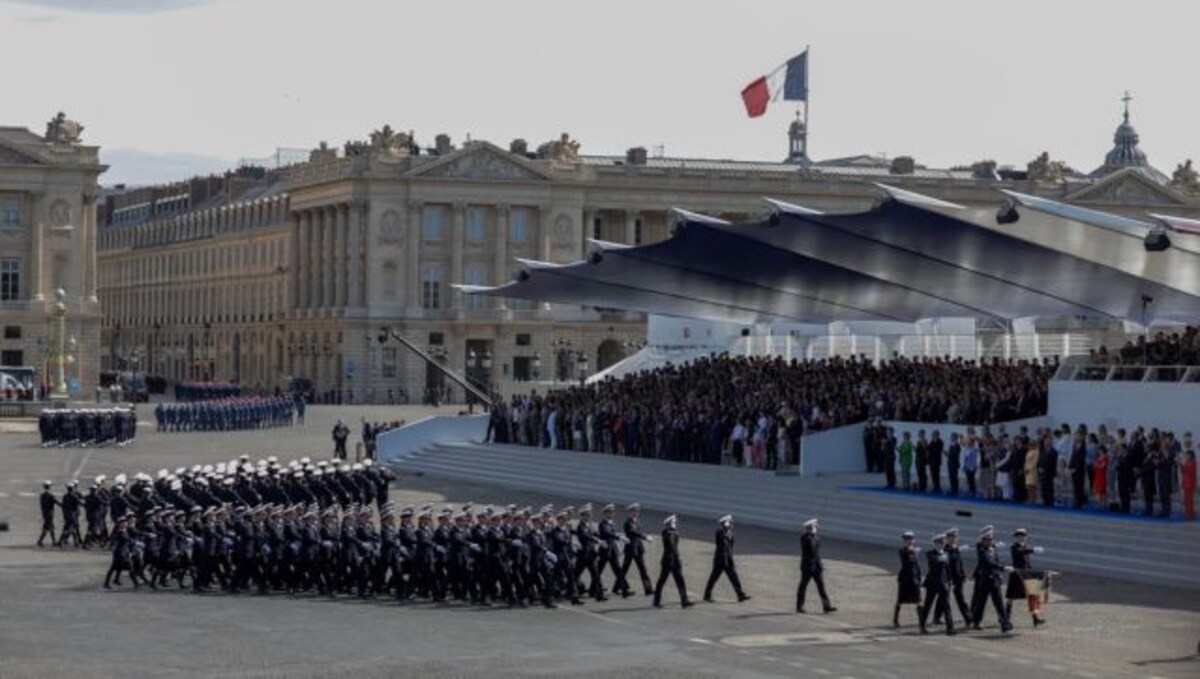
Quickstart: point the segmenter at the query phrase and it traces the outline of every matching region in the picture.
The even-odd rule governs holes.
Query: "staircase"
[[[864,489],[881,483],[882,477],[850,474],[813,478],[785,477],[762,471],[490,444],[466,443],[435,443],[396,460],[402,470],[573,498],[571,502],[640,502],[647,508],[714,520],[729,512],[742,523],[798,532],[804,519],[819,516],[825,536],[896,548],[902,530],[914,529],[923,545],[930,535],[959,526],[963,545],[973,546],[979,527],[994,524],[998,541],[1010,542],[1011,530],[1026,526],[1047,552],[1035,558],[1038,567],[1200,590],[1200,525],[970,502],[959,502]],[[969,519],[955,515],[958,509],[974,513]]]

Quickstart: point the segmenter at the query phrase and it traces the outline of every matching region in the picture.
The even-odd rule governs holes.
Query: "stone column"
[[[537,224],[538,244],[538,259],[545,261],[550,261],[551,253],[551,206],[547,204],[538,207]],[[551,303],[547,302],[541,302],[538,309],[545,312],[551,311]],[[542,369],[546,369],[544,364]]]
[[[418,201],[410,201],[407,208],[406,241],[405,292],[407,305],[410,316],[420,315],[421,304],[420,275],[420,247],[422,240],[422,204]]]
[[[334,238],[338,226],[337,209],[334,205],[322,209],[323,220],[322,241],[322,260],[323,270],[322,274],[323,286],[321,301],[321,306],[326,309],[331,309],[335,306],[336,252]]]
[[[637,221],[640,215],[639,211],[633,210],[625,210],[625,243],[629,245],[637,245],[636,239],[637,227]]]
[[[313,246],[314,216],[311,210],[301,211],[300,224],[300,238],[297,244],[299,258],[301,262],[299,289],[299,309],[309,309],[312,304],[314,283],[313,278]]]
[[[46,301],[42,276],[43,259],[45,255],[44,236],[45,225],[42,218],[45,208],[45,192],[40,192],[30,193],[32,200],[30,216],[31,220],[32,236],[30,264],[30,277],[31,283],[30,298],[35,301],[40,302]]]
[[[463,283],[463,258],[465,227],[465,221],[466,203],[454,203],[452,216],[451,269],[448,280],[443,280],[444,290],[448,303],[446,308],[459,309],[461,295],[451,291],[450,285]]]
[[[509,223],[510,206],[506,204],[496,205],[496,230],[493,284],[498,286],[503,285],[508,281],[507,271],[508,259]],[[506,298],[501,297],[495,297],[495,308],[500,311],[507,310]]]
[[[351,202],[348,207],[349,231],[349,240],[346,266],[348,277],[347,305],[351,307],[360,308],[364,306],[363,299],[363,276],[365,272],[365,263],[362,255],[366,216],[366,201],[359,199]]]
[[[97,194],[89,192],[84,194],[83,201],[83,213],[80,219],[84,240],[83,246],[84,266],[84,273],[83,290],[85,299],[90,303],[95,304],[99,301],[96,294],[97,285],[96,220],[96,206]]]
[[[300,305],[300,290],[302,278],[300,268],[301,214],[292,212],[292,222],[291,237],[288,242],[290,261],[290,308],[297,309]]]
[[[348,224],[348,216],[345,205],[339,204],[331,208],[333,229],[332,238],[333,245],[331,249],[330,257],[332,264],[331,268],[332,284],[331,296],[332,300],[329,306],[340,309],[346,307],[346,279],[347,257],[346,252]]]
[[[313,216],[313,226],[310,245],[311,275],[311,284],[312,288],[309,309],[316,309],[322,306],[324,302],[324,246],[323,239],[325,223],[325,208],[315,208],[312,210]]]

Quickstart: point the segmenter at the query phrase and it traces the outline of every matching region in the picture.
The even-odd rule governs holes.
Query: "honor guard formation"
[[[951,595],[967,629],[980,630],[989,599],[995,608],[1001,631],[1006,633],[1012,630],[1012,600],[1026,599],[1034,627],[1045,624],[1044,605],[1049,601],[1050,585],[1057,572],[1033,569],[1031,555],[1043,553],[1043,548],[1029,545],[1027,529],[1016,529],[1010,551],[1012,565],[1003,565],[999,555],[1005,544],[995,542],[993,525],[982,528],[975,547],[976,565],[973,575],[974,587],[970,607],[964,599],[966,575],[962,559],[964,548],[958,544],[959,532],[956,527],[931,537],[929,550],[925,556],[927,570],[923,572],[915,534],[908,530],[901,535],[903,544],[899,549],[900,568],[897,577],[898,589],[892,624],[899,628],[901,608],[908,603],[916,606],[919,627],[922,634],[928,634],[927,622],[932,611],[934,624],[945,624],[946,635],[956,635]]]
[[[292,426],[296,420],[296,402],[290,397],[238,397],[193,401],[172,404],[159,403],[154,409],[157,431],[162,432],[210,431],[227,431]]]
[[[131,408],[114,407],[106,409],[45,409],[40,413],[38,424],[42,447],[82,447],[115,445],[122,448],[136,437],[137,420],[135,411]]]
[[[246,455],[225,463],[115,477],[97,476],[82,497],[74,480],[59,499],[47,480],[39,500],[44,524],[37,544],[109,547],[113,557],[103,587],[119,586],[126,573],[135,589],[142,585],[207,591],[340,595],[492,605],[556,607],[561,601],[582,606],[585,597],[604,602],[612,594],[627,598],[635,593],[630,578],[660,608],[668,581],[673,581],[682,607],[691,608],[684,576],[676,515],[662,521],[659,575],[653,584],[644,559],[653,537],[642,531],[638,502],[626,506],[619,526],[616,506],[539,507],[453,505],[398,508],[388,499],[393,473],[368,459],[358,465],[305,458],[281,464],[275,456],[253,461]],[[914,533],[903,532],[892,625],[899,627],[903,606],[915,605],[920,632],[927,635],[929,620],[956,635],[956,613],[966,629],[980,630],[990,600],[1003,633],[1012,631],[1012,602],[1024,598],[1035,627],[1043,625],[1053,571],[1034,569],[1032,558],[1044,549],[1031,545],[1027,529],[1014,530],[1009,566],[1001,562],[1005,544],[995,542],[993,526],[980,530],[970,605],[963,594],[967,579],[957,527],[932,537],[923,558]],[[804,613],[808,586],[815,585],[825,614],[835,612],[824,582],[818,519],[803,522],[796,613]],[[717,521],[712,567],[702,598],[709,603],[722,576],[727,578],[739,603],[748,600],[735,564],[733,517],[726,514]],[[63,531],[55,535],[55,507],[61,508]],[[79,528],[81,510],[86,522],[86,533]]]

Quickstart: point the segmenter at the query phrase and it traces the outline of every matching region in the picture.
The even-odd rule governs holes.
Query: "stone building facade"
[[[588,255],[590,238],[634,245],[668,238],[678,207],[737,220],[767,212],[766,196],[828,211],[862,210],[878,199],[876,181],[970,205],[999,205],[1003,187],[1140,217],[1149,209],[1200,217],[1195,173],[1181,165],[1172,179],[1150,167],[1144,153],[1110,153],[1103,172],[1085,175],[1043,155],[1019,170],[984,161],[953,169],[928,169],[910,158],[853,157],[805,164],[649,157],[640,147],[619,156],[585,156],[567,134],[532,150],[519,138],[506,148],[475,140],[456,148],[444,134],[427,150],[386,125],[367,140],[313,150],[308,162],[268,171],[250,168],[223,176],[112,194],[101,207],[100,290],[105,310],[105,365],[129,365],[130,360],[170,379],[236,380],[249,387],[284,388],[295,378],[311,380],[319,397],[385,402],[405,394],[413,400],[446,382],[417,356],[394,341],[378,342],[382,327],[400,334],[448,366],[482,383],[537,379],[574,379],[612,364],[646,339],[645,317],[618,311],[469,297],[451,284],[496,285],[513,279],[526,259],[565,263]],[[1138,143],[1127,116],[1117,133],[1117,146]]]
[[[97,297],[96,202],[100,193],[98,178],[105,168],[99,161],[97,147],[82,144],[82,126],[59,113],[40,136],[24,127],[0,127],[0,327],[0,368],[33,368],[38,383],[45,384],[53,337],[49,316],[55,301],[55,290],[62,288],[67,296],[70,364],[66,368],[68,382],[78,390],[89,393],[96,383],[102,306]]]

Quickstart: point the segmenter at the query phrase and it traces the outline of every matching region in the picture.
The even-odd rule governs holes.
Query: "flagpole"
[[[806,44],[805,71],[805,88],[804,111],[804,142],[802,154],[805,160],[811,163],[808,154],[808,140],[810,133],[810,105],[811,91],[809,75],[809,64],[811,57],[811,46]]]

